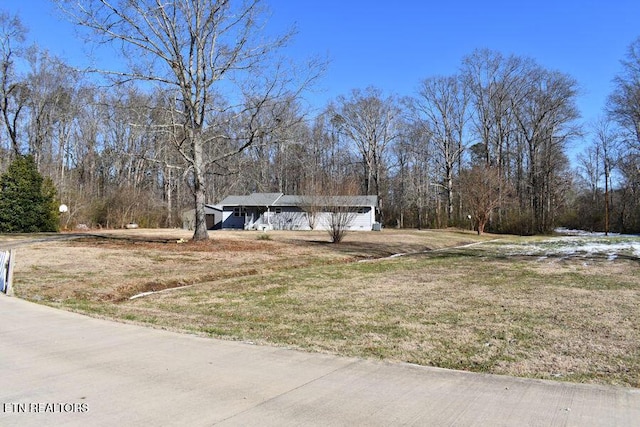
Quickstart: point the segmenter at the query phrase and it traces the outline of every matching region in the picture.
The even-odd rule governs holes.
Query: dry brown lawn
[[[213,232],[210,243],[181,243],[190,237],[187,232],[171,230],[136,230],[68,241],[44,242],[18,247],[15,277],[18,296],[83,313],[209,336],[271,344],[307,350],[517,376],[640,387],[640,264],[637,258],[551,258],[511,256],[500,251],[500,242],[461,247],[467,244],[506,238],[497,236],[478,236],[466,231],[386,231],[349,234],[342,245],[330,245],[325,232]],[[388,258],[398,252],[414,255]],[[521,244],[527,239],[506,237]]]

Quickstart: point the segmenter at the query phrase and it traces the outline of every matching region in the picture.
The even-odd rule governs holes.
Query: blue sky
[[[463,57],[477,48],[487,48],[509,54],[530,57],[545,67],[565,72],[577,80],[582,90],[578,103],[585,121],[593,120],[601,114],[607,96],[611,90],[611,80],[620,69],[620,63],[629,44],[640,36],[640,0],[609,0],[467,1],[402,1],[390,2],[355,0],[330,0],[316,1],[294,0],[265,0],[272,12],[270,24],[276,30],[295,24],[299,32],[289,50],[291,55],[302,58],[315,55],[327,55],[331,61],[328,71],[318,85],[321,92],[310,95],[312,104],[321,107],[328,101],[355,88],[377,86],[387,93],[402,96],[413,94],[420,80],[431,76],[452,74],[458,70]],[[0,9],[19,14],[29,31],[30,40],[73,63],[73,58],[81,54],[82,48],[69,25],[58,20],[53,13],[53,6],[46,0],[0,0]]]
[[[296,46],[300,51],[327,53],[333,61],[323,82],[330,98],[358,87],[377,86],[388,92],[403,95],[412,95],[421,79],[436,75],[447,75],[457,72],[463,57],[477,48],[487,48],[509,54],[531,57],[545,67],[568,73],[578,81],[582,90],[579,105],[585,120],[598,116],[611,89],[611,80],[620,69],[620,61],[624,56],[628,45],[640,35],[640,0],[604,0],[474,1],[399,1],[395,2],[351,1],[296,2],[285,0],[271,0],[272,7],[279,20],[296,22],[300,32]]]

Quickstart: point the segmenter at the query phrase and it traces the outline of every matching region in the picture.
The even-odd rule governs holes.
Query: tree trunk
[[[609,218],[610,214],[609,193],[609,170],[608,165],[605,161],[605,218],[605,222],[604,226],[605,236],[609,236],[609,224],[610,220]]]
[[[173,201],[172,176],[172,172],[171,168],[167,168],[165,176],[165,194],[167,202],[167,218],[166,223],[167,227],[173,227]],[[167,179],[166,174],[169,174]]]
[[[454,201],[453,178],[453,168],[451,165],[447,170],[447,226],[452,225],[453,214],[454,208]]]
[[[205,208],[206,198],[206,188],[204,176],[204,168],[203,145],[202,136],[199,130],[190,130],[192,140],[191,141],[193,149],[193,172],[194,186],[193,190],[195,201],[195,228],[193,238],[196,241],[208,240],[209,237],[207,229]]]

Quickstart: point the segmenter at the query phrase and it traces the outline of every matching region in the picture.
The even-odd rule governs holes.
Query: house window
[[[235,207],[233,211],[233,216],[237,217],[246,216],[246,208],[244,207]]]

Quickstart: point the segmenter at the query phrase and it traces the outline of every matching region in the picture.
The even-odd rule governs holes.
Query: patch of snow
[[[607,256],[608,260],[612,261],[621,256],[629,256],[640,258],[640,236],[629,236],[613,235],[605,236],[597,234],[568,235],[563,237],[553,238],[534,243],[505,245],[506,252],[510,255],[515,255],[538,256],[539,261],[547,257],[560,257],[561,259],[578,256],[583,257],[591,257],[595,255]]]
[[[599,237],[597,236],[603,237],[607,235],[603,232],[593,232],[582,230],[562,228],[563,227],[554,229],[554,233],[570,236],[584,236]],[[620,236],[620,233],[613,233],[609,232],[607,236]]]

